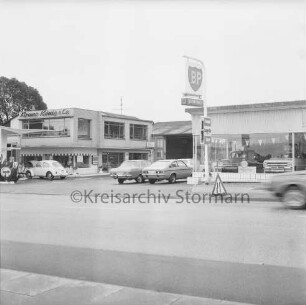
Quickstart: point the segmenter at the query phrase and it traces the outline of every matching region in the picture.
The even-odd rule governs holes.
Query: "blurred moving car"
[[[142,174],[142,169],[152,164],[151,163],[151,162],[147,160],[127,160],[122,163],[118,168],[114,168],[110,170],[110,174],[114,179],[118,179],[118,183],[121,184],[125,181],[128,180],[134,180],[138,183],[143,183],[145,180]]]
[[[148,179],[151,184],[153,184],[157,181],[163,180],[167,180],[171,183],[175,183],[177,179],[185,179],[192,175],[192,168],[187,166],[183,161],[175,159],[170,159],[168,160],[161,160],[157,161],[150,166],[143,169],[143,176]]]
[[[49,160],[37,161],[34,160],[32,161],[27,162],[25,169],[25,173],[27,178],[31,179],[33,177],[37,176],[41,178],[46,178],[52,181],[55,177],[59,177],[61,179],[65,179],[68,174],[68,173],[62,165],[57,161],[53,160]]]
[[[306,208],[306,170],[302,171],[287,173],[279,174],[272,176],[268,184],[267,183],[267,188],[272,192],[273,192],[275,196],[281,198],[282,202],[289,207],[299,209]]]

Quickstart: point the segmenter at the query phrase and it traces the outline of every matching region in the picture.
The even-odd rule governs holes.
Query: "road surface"
[[[258,304],[306,304],[306,294],[306,212],[284,209],[280,203],[261,202],[221,204],[209,203],[178,203],[175,198],[170,198],[167,203],[150,203],[137,200],[129,203],[72,202],[70,194],[74,190],[97,189],[97,182],[107,192],[125,192],[128,187],[129,194],[152,186],[135,184],[119,186],[109,179],[98,180],[92,178],[66,181],[33,181],[15,186],[15,190],[2,188],[1,198],[1,266],[5,268],[102,282],[112,284],[174,293]],[[162,189],[162,193],[174,192],[177,187],[186,189],[186,184],[168,185],[163,184],[154,186]]]

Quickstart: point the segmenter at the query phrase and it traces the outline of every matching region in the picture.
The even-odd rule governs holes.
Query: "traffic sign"
[[[227,192],[225,188],[223,183],[219,174],[218,173],[215,181],[214,187],[212,191],[212,195],[216,195],[214,196],[221,195],[226,195],[227,193]]]

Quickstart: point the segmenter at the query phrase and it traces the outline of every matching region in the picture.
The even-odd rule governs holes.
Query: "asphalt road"
[[[157,184],[153,186],[132,184],[120,186],[108,178],[83,178],[64,181],[53,181],[35,180],[1,188],[1,267],[6,268],[97,281],[113,284],[183,294],[259,304],[306,304],[306,212],[284,209],[280,203],[267,202],[244,204],[209,204],[179,203],[174,198],[157,203],[137,200],[117,203],[97,201],[93,203],[89,201],[72,202],[70,195],[73,190],[93,189],[98,192],[101,184],[104,193],[144,192],[148,188],[157,192],[162,188],[162,193],[174,193],[178,188],[189,189],[184,182],[173,185]]]

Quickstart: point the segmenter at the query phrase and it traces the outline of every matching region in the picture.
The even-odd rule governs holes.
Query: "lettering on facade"
[[[32,118],[49,117],[54,117],[65,116],[69,116],[70,114],[70,113],[69,109],[61,109],[57,110],[47,109],[48,110],[34,111],[27,112],[25,111],[20,113],[19,117],[22,118]]]

